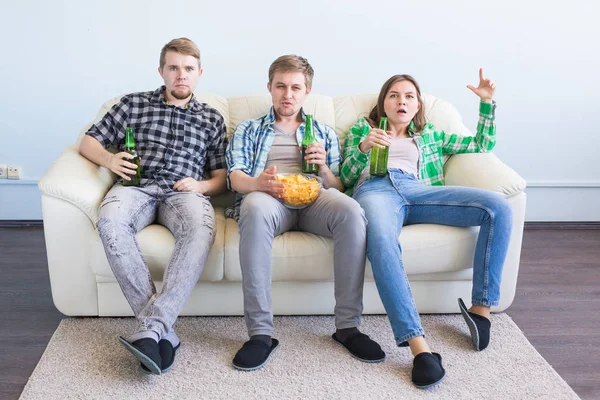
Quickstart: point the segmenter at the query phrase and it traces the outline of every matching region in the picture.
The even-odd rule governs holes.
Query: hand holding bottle
[[[135,157],[131,154],[127,152],[121,152],[110,155],[104,166],[109,169],[114,173],[120,176],[125,180],[129,181],[131,180],[131,176],[135,176],[137,171],[138,166],[136,164],[126,161],[129,160],[133,160]]]
[[[389,140],[389,134],[385,131],[381,129],[372,129],[364,140],[360,143],[359,148],[360,152],[366,153],[374,147],[381,149],[383,149],[392,144]]]
[[[307,164],[314,164],[319,166],[319,170],[322,168],[328,168],[326,161],[326,151],[322,144],[318,142],[315,142],[307,146],[305,153],[304,159]]]
[[[125,179],[122,184],[125,186],[141,186],[141,178],[140,159],[136,149],[133,130],[131,127],[127,127],[125,131],[126,131],[125,140],[125,153],[132,157],[126,157],[132,162],[129,164],[135,165],[135,169],[129,178],[129,179],[123,178]]]

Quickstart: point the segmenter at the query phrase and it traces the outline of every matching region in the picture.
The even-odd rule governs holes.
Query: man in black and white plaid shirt
[[[173,329],[176,318],[200,276],[215,237],[215,214],[207,196],[226,191],[225,132],[224,119],[217,111],[207,105],[198,102],[193,93],[201,73],[199,49],[190,39],[174,39],[162,48],[159,71],[166,85],[152,92],[135,93],[122,97],[101,120],[90,128],[80,146],[80,153],[93,162],[109,169],[122,178],[109,190],[100,206],[98,228],[110,266],[138,320],[136,332],[126,338],[119,337],[122,344],[140,360],[144,369],[156,374],[170,370],[180,341]],[[135,238],[136,233],[153,222],[163,225],[175,236],[176,243],[170,262],[164,273],[162,290],[158,294]],[[129,181],[137,166],[130,161],[133,156],[123,151],[113,154],[105,149],[114,145],[122,150],[125,145],[125,128],[133,128],[136,149],[140,157],[141,183],[139,187],[122,185],[124,180]]]

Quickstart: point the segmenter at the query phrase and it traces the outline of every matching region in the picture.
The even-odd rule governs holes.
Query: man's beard
[[[277,107],[276,110],[277,114],[284,117],[288,117],[293,116],[296,112],[297,114],[298,110],[288,109],[284,111],[285,110],[281,107]]]
[[[191,90],[188,89],[173,89],[170,93],[173,97],[179,100],[183,100],[189,97],[191,93]]]

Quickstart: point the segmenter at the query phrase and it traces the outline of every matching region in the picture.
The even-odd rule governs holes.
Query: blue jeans
[[[361,183],[354,191],[354,197],[364,210],[367,221],[367,256],[371,263],[375,282],[380,296],[389,318],[398,346],[410,339],[424,334],[402,260],[402,249],[398,240],[402,226],[411,224],[426,223],[465,227],[480,226],[474,258],[473,273],[472,305],[493,306],[498,304],[502,271],[512,226],[512,211],[506,200],[499,194],[485,190],[454,186],[426,186],[411,174],[393,168],[386,177],[371,177]]]

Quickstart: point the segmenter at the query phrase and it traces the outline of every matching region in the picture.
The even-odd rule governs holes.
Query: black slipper
[[[159,350],[159,346],[157,342],[150,338],[143,338],[129,343],[123,336],[118,338],[125,348],[129,351],[145,366],[154,374],[161,375],[161,364],[162,362]]]
[[[458,301],[461,313],[467,324],[470,331],[473,344],[476,350],[479,351],[483,350],[489,345],[490,335],[491,321],[487,318],[477,314],[469,312],[461,297]]]
[[[260,368],[266,364],[273,352],[279,346],[279,340],[271,338],[271,347],[265,342],[258,339],[252,339],[246,342],[236,354],[232,363],[233,367],[239,370],[250,371]]]
[[[415,386],[422,389],[430,388],[440,383],[445,378],[445,370],[442,365],[441,359],[441,355],[437,353],[422,352],[415,356],[413,363],[412,376],[412,381]]]
[[[332,336],[333,340],[341,345],[348,350],[353,357],[361,361],[371,363],[375,363],[384,361],[386,356],[385,352],[381,348],[378,343],[372,340],[368,335],[359,332],[347,338],[343,342],[337,338],[335,332]]]
[[[165,339],[161,339],[158,344],[159,344],[159,350],[161,358],[161,372],[164,373],[169,371],[173,367],[176,352],[179,348],[181,344],[180,342],[176,347],[172,346],[171,342]],[[152,373],[142,362],[141,365],[142,370],[146,373]]]

